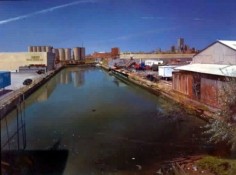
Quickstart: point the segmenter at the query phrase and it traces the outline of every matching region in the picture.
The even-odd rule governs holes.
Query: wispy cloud
[[[141,18],[141,19],[146,20],[151,20],[155,18],[152,16],[144,16],[142,17]]]
[[[144,16],[140,18],[143,20],[176,20],[181,18],[175,17],[162,17],[148,16]],[[182,18],[180,19],[186,20],[199,21],[203,21],[204,19],[196,17],[190,18],[192,17],[184,17],[186,18]]]
[[[197,18],[197,17],[192,20],[197,21],[202,21],[205,20],[201,18]]]
[[[53,7],[38,11],[34,12],[29,14],[23,15],[16,17],[3,20],[0,21],[0,25],[8,23],[15,21],[21,20],[27,18],[31,17],[36,15],[43,14],[47,13],[52,12],[59,9],[66,8],[66,7],[75,5],[85,3],[92,3],[97,1],[95,0],[79,0],[81,1],[77,1],[61,5]]]
[[[149,16],[142,16],[141,19],[144,20],[168,20],[166,19],[171,20],[173,20],[177,18],[165,17]]]

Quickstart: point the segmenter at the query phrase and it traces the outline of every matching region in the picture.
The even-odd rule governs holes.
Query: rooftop
[[[175,68],[175,70],[189,71],[193,72],[209,74],[214,75],[225,76],[232,77],[236,77],[236,65],[227,65],[209,64],[188,64],[190,65],[180,66]]]
[[[223,40],[219,40],[219,42],[235,50],[236,50],[236,41]]]

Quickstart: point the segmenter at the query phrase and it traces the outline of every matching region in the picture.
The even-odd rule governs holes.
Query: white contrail
[[[79,0],[81,1],[77,1],[70,3],[57,6],[42,10],[38,11],[28,14],[12,18],[6,19],[7,20],[2,20],[0,21],[0,25],[3,24],[5,24],[11,22],[20,20],[34,16],[40,14],[42,14],[54,11],[55,10],[63,8],[74,5],[82,3],[91,3],[96,1],[94,0]]]

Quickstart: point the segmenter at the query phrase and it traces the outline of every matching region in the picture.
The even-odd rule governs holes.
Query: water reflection
[[[57,82],[58,82],[61,84],[69,84],[73,83],[74,87],[79,87],[83,85],[85,80],[85,73],[87,70],[85,69],[71,68],[67,70],[62,70],[59,75],[61,76],[58,76],[60,80],[60,82],[57,77]]]
[[[32,95],[37,102],[42,102],[47,101],[50,96],[53,92],[56,87],[61,84],[64,85],[73,84],[74,87],[80,87],[84,84],[85,80],[85,75],[86,69],[82,69],[74,68],[72,69],[66,70],[62,70],[59,74],[55,76],[56,77],[52,79],[51,78],[50,83],[47,83],[40,88],[37,92]]]
[[[42,102],[47,100],[53,92],[57,85],[56,79],[52,79],[50,83],[48,83],[38,90],[38,93],[33,93],[37,96],[35,96],[37,102]]]

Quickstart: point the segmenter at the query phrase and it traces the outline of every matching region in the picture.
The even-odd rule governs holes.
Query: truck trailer
[[[176,67],[178,66],[174,66],[170,65],[172,66],[159,66],[159,72],[158,73],[160,77],[167,78],[172,78],[172,73],[175,67]]]

